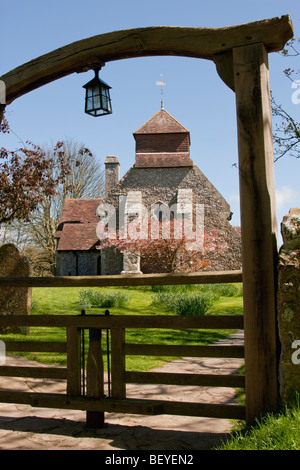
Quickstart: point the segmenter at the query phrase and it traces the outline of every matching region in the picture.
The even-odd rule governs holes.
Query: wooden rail
[[[67,353],[67,342],[48,342],[26,341],[6,341],[5,343],[7,352],[48,352]]]
[[[245,407],[237,405],[230,405],[198,403],[176,402],[157,400],[148,400],[128,399],[124,400],[112,399],[94,399],[82,397],[72,397],[54,394],[36,393],[29,393],[0,391],[0,402],[5,403],[27,404],[34,407],[57,408],[61,409],[82,410],[86,409],[96,412],[112,412],[148,415],[157,415],[164,414],[173,415],[194,416],[211,417],[229,419],[245,419]]]
[[[190,374],[142,372],[129,372],[125,370],[125,355],[146,355],[204,357],[243,357],[243,347],[235,346],[197,346],[125,344],[125,328],[212,329],[239,329],[243,328],[243,316],[208,316],[204,317],[148,316],[57,315],[15,316],[0,316],[0,325],[56,327],[65,327],[67,334],[67,342],[6,341],[6,351],[67,352],[67,367],[18,367],[4,365],[0,366],[0,376],[44,378],[66,380],[66,394],[52,394],[10,391],[4,390],[0,391],[0,402],[24,404],[40,407],[86,410],[92,422],[98,422],[95,418],[104,416],[104,412],[147,414],[163,414],[214,417],[233,419],[245,419],[245,407],[236,405],[227,405],[180,402],[172,402],[160,400],[127,399],[126,394],[126,383],[149,384],[175,384],[185,386],[244,387],[245,378],[243,376],[227,375]],[[103,367],[101,353],[101,339],[99,335],[103,329],[109,329],[111,333],[111,382],[112,392],[110,398],[103,398]],[[90,337],[90,348],[87,362],[88,384],[86,397],[81,395],[81,351],[80,332],[83,328],[98,333]]]
[[[113,329],[124,328],[152,328],[175,329],[243,329],[243,317],[233,315],[191,317],[185,316],[185,317],[165,315],[154,316],[150,315],[129,315],[119,316],[113,315],[109,316],[75,315],[34,315],[30,316],[16,315],[11,315],[7,316],[0,316],[0,326],[17,326],[40,327],[65,327],[84,328],[88,329],[93,328]]]
[[[10,278],[0,277],[0,287],[79,287],[89,287],[96,286],[100,287],[117,286],[135,286],[158,285],[173,285],[196,284],[233,283],[237,283],[242,282],[242,270],[236,270],[234,271],[223,271],[192,273],[174,273],[121,275],[93,276],[70,276],[42,277]]]

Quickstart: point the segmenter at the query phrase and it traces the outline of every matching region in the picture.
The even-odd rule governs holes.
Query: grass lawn
[[[241,428],[232,432],[231,436],[221,445],[214,450],[218,450],[275,450],[300,450],[300,408],[298,403],[289,409],[285,408],[280,412],[267,414],[257,421],[251,428],[247,428],[244,423]]]
[[[211,344],[231,334],[232,330],[194,330],[126,329],[126,343],[159,344]],[[83,288],[33,288],[33,302],[32,315],[77,315],[81,313],[81,308],[79,304],[79,293]],[[161,307],[151,305],[154,294],[151,287],[131,288],[108,288],[92,288],[96,291],[122,291],[129,295],[130,299],[126,307],[109,309],[112,315],[175,315]],[[3,335],[3,339],[39,341],[66,341],[66,328],[54,328],[30,327],[30,335]],[[242,296],[234,296],[232,297],[223,297],[208,311],[206,315],[242,315]],[[147,370],[161,365],[172,358],[144,356],[126,356],[126,370]],[[30,359],[45,363],[66,366],[66,354],[44,353],[17,353]],[[104,313],[105,308],[86,308],[86,313]],[[88,331],[85,332],[86,344],[88,341]],[[107,356],[104,352],[104,364]],[[106,342],[103,337],[104,349]]]
[[[221,446],[214,450],[300,450],[300,408],[298,404],[295,409],[284,410],[280,413],[267,415],[249,429],[242,423]],[[131,343],[164,344],[211,344],[231,334],[233,330],[169,330],[133,329],[127,331],[126,341]],[[80,314],[82,308],[78,305],[81,288],[33,288],[33,304],[32,315],[46,314],[51,315],[69,314],[74,315]],[[122,308],[109,308],[112,315],[175,315],[159,306],[152,305],[152,299],[155,294],[149,286],[142,288],[122,288],[116,289],[130,295],[130,300],[127,306]],[[66,333],[64,328],[32,328],[29,335],[2,335],[2,340],[66,341]],[[219,301],[213,305],[206,315],[242,315],[243,311],[241,294],[236,296],[221,296]],[[127,356],[126,369],[140,371],[156,367],[173,358],[159,357]],[[66,355],[50,353],[28,353],[24,355],[30,359],[45,363],[66,366]],[[91,309],[86,309],[86,313],[104,313],[104,308]],[[95,288],[96,291],[112,291],[116,288]],[[104,350],[104,362],[107,357]],[[86,332],[86,340],[88,340],[88,332]]]

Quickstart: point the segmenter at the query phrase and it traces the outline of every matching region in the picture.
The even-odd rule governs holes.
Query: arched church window
[[[152,213],[151,215],[155,217],[159,222],[164,222],[168,220],[172,220],[174,217],[174,213],[170,208],[169,206],[165,204],[161,201],[157,201],[152,207]]]

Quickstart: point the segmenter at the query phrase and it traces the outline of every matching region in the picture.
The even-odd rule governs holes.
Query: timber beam
[[[282,50],[287,41],[293,37],[293,26],[289,15],[285,15],[280,18],[274,18],[251,23],[219,28],[209,28],[162,26],[139,28],[112,32],[91,37],[70,44],[43,55],[12,70],[1,77],[6,86],[6,103],[9,104],[19,97],[31,91],[55,80],[76,72],[82,72],[92,69],[94,65],[116,60],[138,57],[172,55],[198,58],[216,61],[220,75],[220,54],[228,53],[237,47],[259,43],[264,44],[267,52],[274,52]]]

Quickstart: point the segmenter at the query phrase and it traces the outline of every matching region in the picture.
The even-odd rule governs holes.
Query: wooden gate
[[[41,315],[19,316],[0,316],[0,325],[18,326],[61,327],[66,328],[66,342],[34,342],[29,340],[5,342],[7,352],[25,351],[30,352],[62,352],[67,354],[67,367],[23,367],[4,365],[0,366],[0,376],[62,379],[66,381],[66,394],[37,393],[0,390],[0,402],[27,404],[37,407],[86,410],[88,425],[97,426],[103,424],[104,412],[110,412],[158,415],[162,414],[239,419],[246,419],[245,406],[227,404],[213,404],[164,400],[132,399],[126,397],[126,387],[127,383],[183,385],[244,388],[246,377],[239,375],[184,374],[170,373],[125,371],[125,355],[146,355],[157,356],[244,358],[244,346],[238,346],[129,344],[125,342],[125,333],[127,328],[184,329],[227,329],[238,330],[243,329],[243,316],[203,316],[195,317],[131,315],[118,316],[94,315]],[[242,278],[241,272],[234,272],[174,275],[108,276],[96,277],[9,279],[0,278],[0,286],[38,287],[73,286],[102,286],[211,283],[222,282],[241,282]],[[101,330],[109,330],[111,337],[111,398],[104,398],[104,389]],[[86,392],[83,397],[82,389],[81,334],[82,329],[88,329],[90,333],[88,354],[86,366]]]

